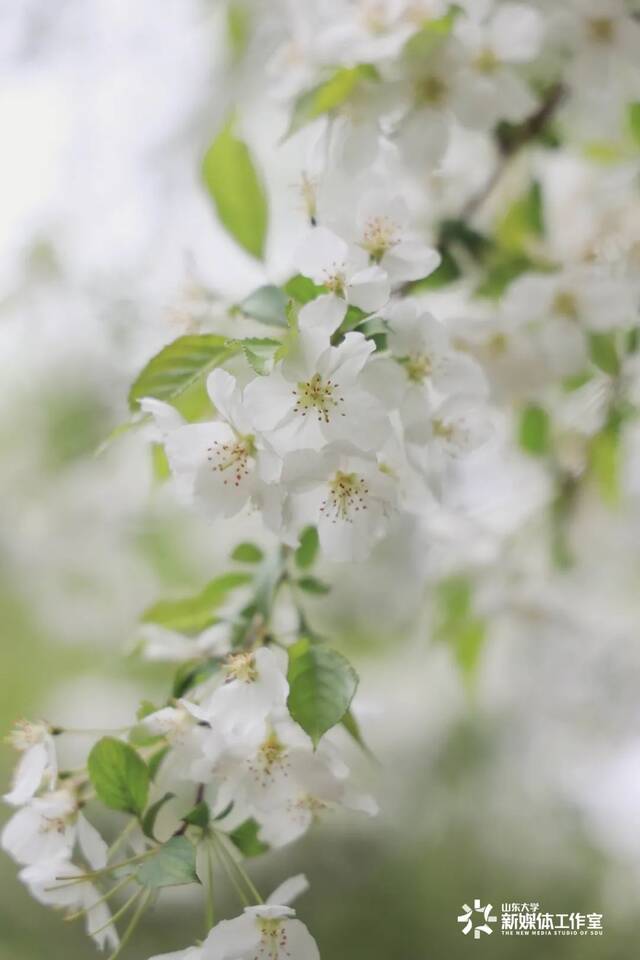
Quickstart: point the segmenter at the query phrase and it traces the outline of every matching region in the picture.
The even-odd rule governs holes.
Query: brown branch
[[[500,156],[497,166],[486,184],[467,203],[461,212],[460,219],[469,219],[483,206],[501,179],[511,159],[523,148],[542,134],[566,95],[566,89],[562,83],[558,82],[549,89],[544,99],[536,111],[518,126],[502,130],[498,129],[496,136]]]

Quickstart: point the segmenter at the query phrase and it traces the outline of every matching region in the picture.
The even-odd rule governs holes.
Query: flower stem
[[[260,904],[264,902],[260,894],[244,867],[235,858],[226,846],[226,836],[218,834],[217,839],[221,850],[246,886],[249,892],[254,899],[256,903]]]
[[[66,921],[71,922],[90,912],[95,906],[108,900],[117,893],[120,889],[128,884],[131,878],[128,875],[119,881],[114,887],[99,899],[93,902],[90,906],[76,912],[67,916]]]
[[[117,912],[110,917],[105,923],[95,930],[88,931],[90,936],[94,936],[106,929],[108,927],[115,924],[130,908],[134,903],[143,893],[142,889],[138,888],[134,893]]]
[[[121,955],[123,950],[131,938],[137,927],[140,919],[143,913],[146,908],[153,891],[147,891],[143,896],[121,940],[119,945],[109,958],[109,960],[114,960]]]

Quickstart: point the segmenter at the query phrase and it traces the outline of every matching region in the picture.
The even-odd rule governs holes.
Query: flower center
[[[456,432],[454,425],[439,419],[432,419],[432,427],[434,435],[450,443],[455,438]]]
[[[255,664],[254,654],[248,652],[244,652],[229,656],[225,668],[228,680],[238,680],[245,683],[251,683],[256,681],[258,676]]]
[[[398,225],[387,216],[372,216],[365,225],[361,245],[370,255],[374,261],[379,262],[387,251],[399,242],[400,232]]]
[[[320,506],[320,512],[324,517],[331,518],[333,523],[340,521],[352,523],[354,514],[367,509],[366,497],[370,493],[365,480],[354,473],[349,475],[339,470],[329,483],[329,492],[327,497]]]
[[[605,17],[593,18],[588,20],[588,28],[591,38],[598,43],[610,43],[614,37],[614,22],[611,18]]]
[[[262,764],[265,772],[269,772],[271,768],[282,760],[286,754],[286,747],[278,739],[275,733],[271,733],[262,744],[259,751]]]
[[[287,934],[286,929],[279,918],[273,919],[260,919],[261,939],[259,953],[255,960],[260,960],[264,957],[270,960],[277,960],[281,956],[281,952],[288,956],[287,947]]]
[[[569,291],[559,291],[554,298],[553,307],[554,311],[564,317],[574,320],[578,318],[578,308],[576,299],[573,293]]]
[[[42,819],[40,827],[40,833],[52,833],[64,834],[66,827],[66,820],[62,817],[46,817]]]
[[[316,817],[328,808],[328,804],[322,800],[309,794],[305,794],[298,798],[295,803],[295,807],[300,810],[308,811],[315,817]]]
[[[213,446],[208,448],[208,459],[214,472],[224,473],[228,471],[223,481],[226,486],[231,482],[234,486],[239,487],[243,478],[249,475],[249,461],[255,451],[253,436],[245,436],[233,441],[214,441]]]
[[[421,384],[431,374],[433,366],[432,361],[429,355],[425,353],[417,353],[404,358],[400,361],[402,364],[410,381]]]
[[[293,412],[304,417],[311,411],[315,410],[319,422],[329,423],[333,413],[337,412],[340,404],[344,402],[344,398],[337,395],[337,385],[331,380],[323,380],[320,374],[316,373],[307,381],[298,383],[297,388],[293,391],[296,401]]]
[[[481,51],[474,61],[475,68],[480,72],[486,74],[491,74],[495,72],[499,66],[499,61],[494,52],[488,48]]]
[[[446,98],[447,92],[447,85],[441,78],[436,75],[431,75],[424,78],[418,83],[416,92],[418,101],[431,106],[441,105]]]
[[[334,265],[334,268],[332,272],[326,271],[325,270],[323,284],[327,289],[327,290],[339,296],[344,296],[346,289],[346,276],[344,270]]]
[[[384,34],[387,28],[386,4],[380,0],[362,0],[361,5],[361,17],[363,25],[371,34],[376,35]]]
[[[498,356],[504,354],[508,347],[508,340],[506,335],[500,331],[491,336],[488,342],[488,348],[491,354]]]
[[[276,734],[272,732],[260,746],[254,759],[248,763],[248,767],[258,785],[265,788],[274,781],[276,772],[282,772],[287,776],[288,760],[288,751],[286,746],[278,740]]]

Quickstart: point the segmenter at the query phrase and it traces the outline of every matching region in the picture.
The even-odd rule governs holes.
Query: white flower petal
[[[309,883],[305,874],[299,874],[288,879],[278,886],[267,898],[266,902],[271,904],[288,905],[309,889]]]
[[[380,309],[387,303],[390,295],[390,283],[387,274],[381,267],[375,265],[366,268],[354,274],[350,279],[347,285],[347,297],[350,303],[367,313],[371,313]]]

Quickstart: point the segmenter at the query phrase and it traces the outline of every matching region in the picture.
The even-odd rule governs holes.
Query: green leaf
[[[243,542],[236,546],[231,555],[231,559],[243,563],[253,564],[261,562],[264,557],[263,551],[256,545],[250,542]]]
[[[486,625],[484,621],[478,618],[473,618],[460,625],[452,638],[456,659],[464,675],[468,678],[472,677],[479,661],[486,637]]]
[[[368,64],[363,64],[352,67],[339,67],[329,79],[299,96],[294,105],[293,112],[287,136],[295,132],[308,123],[325,114],[332,112],[345,103],[360,86],[363,82],[378,80],[378,74],[374,67]]]
[[[239,308],[242,313],[260,322],[268,325],[284,327],[288,326],[286,313],[287,297],[279,287],[272,285],[266,285],[257,289],[239,304]]]
[[[437,607],[435,633],[436,638],[448,644],[452,649],[457,662],[467,680],[471,679],[475,671],[486,638],[486,626],[485,621],[473,614],[472,586],[469,580],[462,576],[454,576],[445,579],[438,584],[435,595]]]
[[[282,342],[268,338],[246,338],[239,342],[247,360],[256,373],[263,376],[271,373],[278,357],[277,355],[282,348]]]
[[[498,244],[505,250],[515,253],[524,253],[531,240],[542,236],[544,232],[544,224],[541,188],[538,183],[534,182],[528,192],[522,197],[514,202],[497,224],[495,234]]]
[[[230,118],[209,148],[204,158],[202,172],[205,185],[214,202],[219,219],[236,241],[247,251],[258,259],[263,259],[268,223],[268,213],[267,202],[263,187],[250,152],[246,144],[235,136],[233,118]]]
[[[147,764],[150,779],[154,780],[162,762],[167,755],[170,749],[168,745],[161,748],[150,757]]]
[[[159,443],[151,443],[152,468],[153,476],[156,483],[161,483],[167,480],[171,474],[169,463],[163,445]]]
[[[543,269],[542,264],[534,264],[530,258],[521,254],[513,254],[508,252],[498,251],[490,258],[487,268],[485,278],[475,291],[477,296],[493,300],[499,299],[512,282],[524,273],[533,270]]]
[[[277,588],[282,579],[284,572],[284,557],[281,551],[277,551],[266,556],[258,570],[254,581],[255,587],[250,616],[257,612],[262,616],[266,623],[269,619]]]
[[[427,277],[416,281],[411,285],[410,292],[412,294],[435,290],[452,283],[459,279],[462,273],[455,259],[446,247],[442,247],[439,251],[441,255],[441,262],[437,269]]]
[[[144,612],[141,618],[142,623],[154,623],[178,632],[195,633],[202,631],[215,622],[217,609],[232,591],[250,582],[251,575],[244,572],[233,572],[221,576],[211,581],[197,595],[175,600],[165,600],[155,603]]]
[[[617,506],[620,501],[620,454],[619,431],[612,426],[608,426],[594,437],[590,446],[590,467],[603,500],[610,506]]]
[[[319,548],[319,541],[317,529],[313,526],[308,526],[303,531],[300,537],[300,542],[294,556],[295,562],[298,568],[303,569],[307,569],[312,566],[317,556]]]
[[[537,404],[531,403],[521,411],[519,426],[519,445],[528,453],[537,456],[541,456],[548,453],[550,444],[550,423],[548,413]]]
[[[204,682],[220,670],[220,661],[213,658],[204,660],[194,660],[183,663],[178,667],[174,676],[172,690],[173,697],[178,698],[184,696],[187,691]]]
[[[335,650],[321,645],[312,645],[306,638],[289,648],[289,660],[288,679],[290,687],[288,706],[292,717],[309,735],[316,746],[321,738],[329,729],[342,720],[348,710],[358,685],[358,676],[346,658]]]
[[[149,786],[149,774],[146,764],[132,747],[121,741],[111,737],[104,737],[95,744],[88,757],[88,771],[91,782],[100,801],[111,809],[132,813],[140,818],[146,806]]]
[[[330,592],[330,588],[331,587],[314,577],[308,576],[296,580],[296,585],[305,592],[318,595],[325,595]]]
[[[322,286],[314,284],[312,280],[300,274],[297,274],[284,284],[283,290],[287,295],[301,304],[305,304],[312,301],[322,294],[326,292],[326,288]]]
[[[136,718],[141,721],[146,717],[156,712],[159,708],[151,701],[144,699],[141,702],[136,712]]]
[[[451,33],[456,18],[460,12],[459,7],[454,7],[441,17],[431,20],[425,13],[425,22],[418,31],[411,36],[405,45],[404,52],[406,56],[424,61],[431,57],[440,45]]]
[[[451,249],[459,247],[478,262],[482,262],[492,250],[494,245],[492,240],[485,234],[471,227],[465,220],[457,219],[450,219],[442,222],[440,226],[440,244],[445,247]]]
[[[238,351],[238,347],[223,337],[211,334],[182,336],[165,347],[149,361],[134,382],[129,392],[129,405],[132,410],[138,410],[141,398],[152,397],[172,404],[189,418],[189,408],[193,408],[194,396],[198,388],[202,388],[203,380],[211,370],[223,363]]]
[[[155,839],[154,832],[155,824],[158,814],[165,803],[174,798],[175,794],[168,791],[165,795],[149,807],[142,821],[142,828],[145,835],[151,839]]]
[[[637,144],[640,144],[640,102],[634,102],[628,105],[628,123],[630,131]]]
[[[620,371],[620,363],[616,343],[615,333],[591,333],[589,337],[590,353],[591,358],[594,364],[606,373],[612,376],[617,376]]]
[[[569,393],[579,389],[587,384],[592,379],[592,373],[589,371],[583,371],[583,372],[566,377],[562,382],[562,386],[563,390]]]
[[[233,831],[229,835],[229,837],[239,851],[246,857],[255,857],[265,852],[269,849],[268,845],[258,838],[259,824],[252,818],[245,821]]]
[[[148,889],[152,890],[168,886],[174,886],[200,882],[196,872],[196,851],[192,843],[185,836],[174,836],[163,845],[154,856],[142,864],[137,870],[136,878],[140,884]]]
[[[205,800],[201,801],[183,818],[186,823],[205,829],[208,825],[210,820],[210,809]]]
[[[227,37],[234,63],[240,61],[247,49],[250,31],[250,14],[246,2],[242,0],[231,0],[227,9],[226,27]]]
[[[351,710],[348,710],[345,714],[341,721],[342,725],[354,740],[360,747],[371,759],[376,759],[364,739],[359,724]]]
[[[436,603],[437,601],[440,627],[446,629],[451,625],[465,620],[470,616],[472,608],[472,596],[471,585],[468,579],[462,576],[452,576],[441,581],[436,588]]]

